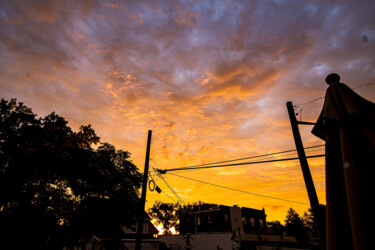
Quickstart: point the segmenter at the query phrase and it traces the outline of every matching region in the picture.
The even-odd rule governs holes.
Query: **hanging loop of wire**
[[[155,190],[156,185],[154,181],[155,180],[150,180],[148,184],[149,185],[149,189],[151,192]],[[151,186],[152,183],[152,188]]]

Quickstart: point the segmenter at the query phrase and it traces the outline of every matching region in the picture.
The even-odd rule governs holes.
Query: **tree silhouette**
[[[307,240],[307,229],[302,219],[299,215],[294,209],[290,208],[289,209],[286,216],[285,222],[285,226],[287,234],[295,236],[297,240],[300,244],[306,244]]]
[[[297,212],[292,208],[289,208],[289,209],[286,216],[285,222],[285,226],[288,234],[292,235],[296,235],[304,226],[303,222],[301,218]]]
[[[131,154],[126,151],[116,150],[114,146],[104,143],[94,151],[91,145],[99,143],[100,139],[90,125],[80,127],[78,132],[72,131],[65,119],[54,113],[38,119],[31,109],[13,99],[9,101],[2,99],[0,105],[0,235],[18,249],[23,242],[27,242],[29,248],[41,248],[61,243],[61,235],[78,231],[73,229],[79,227],[78,219],[95,213],[97,223],[101,214],[111,214],[111,208],[106,206],[100,206],[90,201],[94,199],[114,202],[119,206],[113,207],[113,216],[121,216],[116,209],[120,207],[124,209],[133,207],[139,200],[139,193],[142,177],[135,165],[129,159]],[[75,237],[81,239],[95,231],[92,226]],[[18,241],[19,237],[26,240]]]
[[[219,205],[211,203],[207,203],[200,201],[197,202],[189,203],[185,205],[180,207],[179,212],[179,213],[186,212],[192,212],[209,210],[214,208],[218,208],[219,206]]]
[[[170,230],[173,226],[177,232],[179,229],[179,216],[183,213],[193,212],[200,211],[209,210],[213,208],[217,208],[219,206],[216,204],[207,203],[200,201],[186,204],[182,206],[178,203],[165,203],[160,201],[156,201],[154,205],[148,210],[149,215],[159,223],[163,225],[164,234],[171,234]]]
[[[270,233],[276,235],[282,235],[285,230],[285,226],[280,223],[282,222],[275,220],[277,221],[273,221],[267,222],[267,228],[268,228]]]
[[[305,227],[311,230],[315,230],[316,229],[315,218],[313,214],[313,212],[311,208],[309,208],[307,212],[306,210],[301,218],[301,219]]]
[[[155,219],[157,223],[162,224],[163,228],[163,234],[167,235],[172,233],[169,231],[172,229],[171,228],[176,226],[178,222],[178,219],[177,212],[180,207],[179,203],[165,203],[160,201],[156,201],[154,205],[150,208],[149,208],[148,212],[151,218]]]

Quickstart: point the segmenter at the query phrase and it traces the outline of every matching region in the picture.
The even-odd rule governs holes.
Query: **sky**
[[[340,74],[342,81],[352,88],[375,82],[375,1],[327,1],[297,0],[202,1],[106,1],[41,0],[37,1],[0,1],[0,98],[15,98],[29,107],[40,117],[54,112],[66,118],[72,130],[78,130],[80,125],[91,124],[102,142],[107,142],[131,153],[131,159],[143,173],[148,129],[152,131],[150,168],[166,169],[227,160],[295,149],[285,102],[291,101],[296,105],[297,119],[314,122],[320,113],[326,88],[325,77],[332,72]],[[290,206],[301,215],[307,210],[309,201],[298,160],[200,170],[172,172],[182,176],[253,193],[242,193],[167,174],[165,178],[185,203],[199,201],[226,205],[265,209],[268,221],[277,220],[283,222]],[[325,204],[325,173],[324,158],[309,159],[310,168],[320,203]],[[152,206],[156,200],[171,202],[178,199],[159,178],[152,173],[154,179],[164,193],[148,192],[146,208]],[[305,148],[325,143],[311,134],[312,126],[299,126]],[[359,88],[354,90],[368,100],[375,101],[375,84]],[[323,148],[307,150],[308,155],[324,153]],[[291,154],[279,157],[295,157]]]

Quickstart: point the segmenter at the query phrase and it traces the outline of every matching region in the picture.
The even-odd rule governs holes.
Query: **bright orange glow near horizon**
[[[133,161],[143,173],[148,129],[153,131],[150,167],[165,169],[222,161],[288,150],[295,148],[286,106],[287,100],[298,106],[324,96],[326,87],[324,77],[331,72],[339,73],[343,82],[352,88],[375,81],[375,1],[182,1],[83,1],[60,0],[56,1],[1,1],[0,6],[0,88],[1,98],[16,98],[42,117],[54,111],[67,120],[74,131],[81,125],[91,124],[102,142],[107,142],[131,153]],[[186,203],[200,201],[225,205],[265,209],[268,221],[277,220],[284,222],[287,211],[292,206],[301,216],[310,205],[285,201],[309,202],[299,162],[291,161],[176,172],[178,175],[256,194],[278,198],[279,200],[225,189],[168,174],[164,177]],[[324,158],[308,159],[320,203],[325,204],[325,173]],[[320,99],[305,107],[299,117],[306,121],[316,121],[324,101]],[[299,126],[305,148],[324,143],[311,134],[311,126]],[[354,90],[365,98],[375,102],[375,84]],[[155,200],[174,202],[166,195],[148,191],[146,207],[152,206]],[[177,199],[159,178],[157,185],[172,198]],[[308,155],[323,153],[322,149],[312,151]]]

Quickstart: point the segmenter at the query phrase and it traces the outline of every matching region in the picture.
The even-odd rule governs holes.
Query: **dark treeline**
[[[0,123],[0,234],[4,245],[13,246],[12,249],[20,249],[25,246],[29,249],[39,249],[67,247],[85,243],[94,233],[104,239],[111,238],[111,242],[116,242],[116,231],[120,225],[128,225],[133,217],[131,212],[139,201],[139,190],[142,179],[142,175],[131,161],[129,152],[115,149],[115,147],[107,143],[100,143],[100,139],[90,125],[80,127],[78,133],[72,130],[65,119],[54,113],[40,118],[29,108],[15,99],[7,100],[2,99],[0,103],[1,118]],[[99,144],[98,148],[93,150],[93,145]]]

